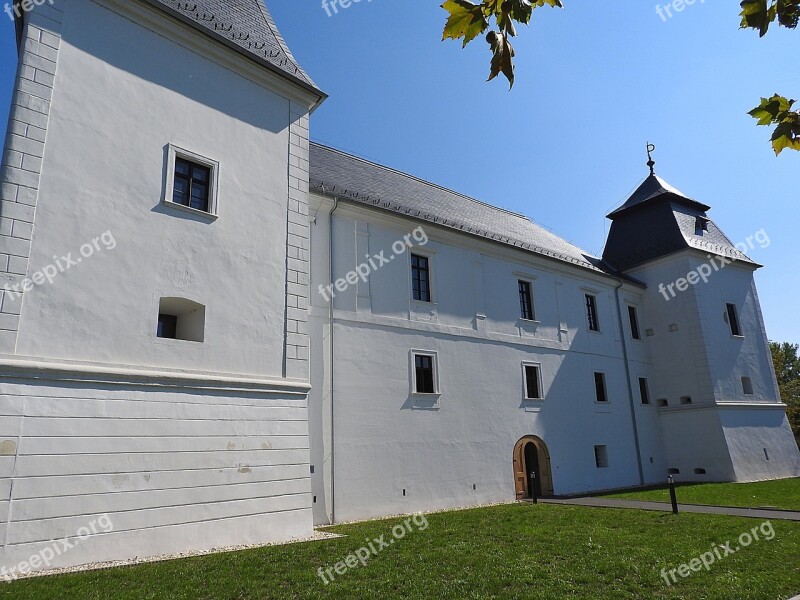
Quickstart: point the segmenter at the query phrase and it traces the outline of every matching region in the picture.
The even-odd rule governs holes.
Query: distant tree
[[[770,342],[770,346],[781,398],[788,405],[787,414],[795,436],[800,445],[800,358],[798,354],[799,346],[795,344]]]
[[[442,6],[449,14],[444,28],[443,39],[463,39],[463,47],[488,30],[485,38],[492,53],[489,81],[502,73],[513,87],[515,77],[513,60],[516,54],[509,38],[517,36],[516,23],[528,25],[535,8],[545,6],[563,8],[562,0],[480,0],[476,3],[469,0],[446,0]],[[767,98],[762,98],[761,104],[748,113],[758,120],[758,125],[775,126],[771,140],[776,156],[787,148],[800,151],[800,112],[791,110],[796,101],[777,94]],[[758,30],[761,38],[767,33],[770,26],[777,21],[779,26],[795,29],[800,21],[800,0],[741,0],[741,27]],[[490,29],[492,20],[496,27]]]

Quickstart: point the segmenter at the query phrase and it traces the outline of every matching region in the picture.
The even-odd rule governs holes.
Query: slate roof
[[[621,207],[609,214],[608,218],[613,221],[603,254],[603,259],[611,268],[624,272],[643,264],[686,249],[693,249],[734,259],[757,267],[761,266],[737,249],[731,241],[706,214],[710,207],[687,196],[657,176],[650,175]]]
[[[343,198],[354,202],[433,223],[437,225],[488,239],[595,271],[606,272],[599,259],[548,231],[525,216],[495,207],[399,171],[356,157],[326,146],[312,142],[310,148],[310,190],[316,193]]]
[[[615,219],[618,215],[629,213],[632,209],[641,207],[647,204],[651,201],[662,196],[667,196],[670,201],[702,211],[708,211],[710,207],[687,196],[656,175],[652,174],[646,178],[626,201],[623,205],[608,215],[608,218]]]
[[[144,0],[277,73],[286,77],[323,98],[327,97],[303,70],[292,55],[265,5],[263,0]]]

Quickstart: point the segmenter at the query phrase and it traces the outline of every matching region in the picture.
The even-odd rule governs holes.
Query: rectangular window
[[[596,395],[596,402],[608,402],[606,387],[605,374],[600,372],[594,372],[594,379]]]
[[[741,379],[744,395],[753,395],[754,393],[751,377],[742,377]]]
[[[637,311],[636,307],[632,306],[628,306],[628,310],[630,325],[631,335],[634,340],[640,340],[641,338],[638,319]]]
[[[650,404],[650,400],[648,382],[646,378],[639,378],[639,385],[641,402],[644,406]]]
[[[527,281],[519,280],[518,284],[520,304],[520,314],[522,319],[527,320],[535,320],[534,313],[532,291],[532,287],[531,283]]]
[[[411,256],[412,280],[412,296],[415,301],[431,302],[430,277],[430,272],[429,257],[413,254]]]
[[[172,201],[178,204],[209,213],[209,203],[212,181],[210,168],[177,156],[175,160],[175,169]]]
[[[158,314],[157,337],[162,338],[173,339],[177,339],[177,316],[166,314]]]
[[[415,392],[421,394],[431,394],[436,393],[435,385],[434,366],[434,357],[430,355],[415,354]]]
[[[534,365],[524,365],[525,383],[526,388],[525,397],[527,399],[542,399],[540,380],[540,370],[538,366]]]
[[[728,322],[730,326],[731,334],[734,336],[742,336],[741,331],[739,323],[737,310],[736,305],[731,303],[727,303],[726,306]]]
[[[585,295],[588,325],[589,331],[599,331],[599,323],[597,315],[597,311],[596,296],[588,294]]]
[[[594,447],[595,459],[597,468],[605,468],[609,466],[608,458],[607,445],[596,445]]]

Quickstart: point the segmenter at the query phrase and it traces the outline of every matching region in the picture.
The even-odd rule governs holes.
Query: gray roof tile
[[[310,150],[310,169],[311,191],[343,198],[363,204],[436,224],[441,226],[492,240],[595,271],[604,271],[600,260],[543,228],[522,215],[498,208],[390,168],[370,162],[323,145],[312,143]]]
[[[152,4],[238,51],[323,97],[324,95],[299,65],[292,55],[262,0],[145,0]]]

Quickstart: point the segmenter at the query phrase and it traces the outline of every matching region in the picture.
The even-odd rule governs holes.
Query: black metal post
[[[674,480],[672,475],[668,475],[668,483],[673,514],[678,514],[678,507],[676,495],[675,486]]]
[[[536,490],[536,486],[535,481],[536,475],[535,471],[531,471],[529,480],[530,490],[529,489],[531,499],[534,504],[538,504],[538,500]]]

